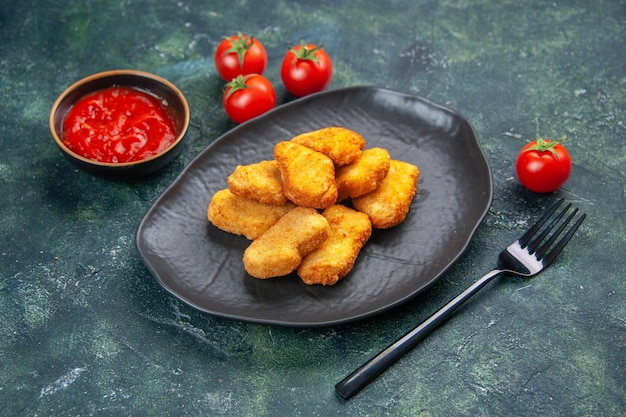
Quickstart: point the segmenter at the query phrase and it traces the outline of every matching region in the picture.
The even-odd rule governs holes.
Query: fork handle
[[[493,279],[505,271],[495,269],[485,275],[445,305],[423,322],[375,356],[335,385],[336,392],[344,399],[348,399],[358,392],[378,376],[454,313],[457,308]]]

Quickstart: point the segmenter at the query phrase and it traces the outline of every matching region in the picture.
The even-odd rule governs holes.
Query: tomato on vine
[[[540,138],[527,144],[521,150],[516,161],[516,173],[521,184],[530,190],[539,193],[548,193],[556,190],[562,186],[570,176],[572,165],[570,154],[560,141]]]
[[[251,36],[240,33],[229,37],[224,37],[216,49],[214,57],[214,62],[217,70],[221,77],[227,82],[240,75],[257,74],[261,75],[264,71],[267,65],[267,56],[265,48],[259,40]]]
[[[331,80],[332,76],[332,62],[328,54],[319,46],[312,44],[306,44],[303,40],[300,44],[290,49],[286,54],[283,60],[281,68],[281,77],[285,86],[289,92],[298,97],[300,97],[321,91],[327,87]]]
[[[223,105],[226,112],[231,119],[238,123],[242,123],[266,112],[274,107],[276,103],[276,97],[274,88],[270,81],[261,75],[255,74],[250,74],[245,76],[240,75],[234,78],[231,82],[227,83],[223,95]]]

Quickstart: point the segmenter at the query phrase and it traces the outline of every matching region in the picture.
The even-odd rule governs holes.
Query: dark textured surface
[[[626,6],[623,1],[362,1],[279,2],[130,1],[4,1],[0,7],[0,241],[0,416],[216,415],[373,416],[468,416],[481,415],[616,416],[626,408],[626,287],[623,251],[626,244],[625,212],[626,104]],[[349,325],[318,329],[289,329],[214,318],[179,303],[156,283],[134,249],[134,234],[145,211],[199,152],[234,126],[220,109],[222,83],[213,68],[211,55],[222,35],[245,31],[262,39],[269,54],[268,76],[277,86],[281,103],[288,99],[280,86],[279,65],[286,48],[302,39],[323,43],[334,61],[335,73],[331,88],[359,85],[376,85],[423,96],[458,110],[475,127],[494,174],[494,203],[467,251],[435,286],[408,304],[379,316]],[[173,81],[186,95],[191,108],[191,126],[181,155],[160,173],[134,182],[109,181],[79,172],[64,159],[48,133],[48,110],[65,87],[86,75],[118,67],[150,71]],[[559,196],[575,202],[590,216],[556,263],[532,281],[506,277],[485,289],[441,328],[349,403],[338,399],[332,388],[341,378],[493,267],[497,252],[522,231],[549,202]],[[564,136],[575,163],[571,179],[554,195],[535,195],[518,185],[513,168],[516,152],[535,136]]]

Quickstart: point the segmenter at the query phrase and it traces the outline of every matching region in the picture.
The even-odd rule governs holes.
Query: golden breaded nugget
[[[245,270],[253,277],[263,279],[287,275],[295,270],[301,262],[303,257],[320,246],[328,237],[330,227],[327,220],[313,208],[296,207],[284,216],[262,235],[251,243],[244,253],[243,260]]]
[[[359,156],[349,164],[336,169],[336,182],[338,190],[338,196],[337,201],[341,201],[349,197],[359,197],[375,190],[386,176],[389,170],[391,158],[387,150],[380,148],[374,148],[363,150]]]
[[[352,200],[354,208],[368,215],[374,228],[383,229],[392,227],[402,222],[407,217],[411,202],[415,194],[419,175],[418,167],[409,163],[395,160],[391,160],[389,172],[377,189],[370,193]]]
[[[283,182],[283,191],[289,200],[300,206],[315,208],[328,208],[337,201],[337,188],[335,182],[335,169],[332,161],[325,155],[294,142],[284,141],[275,145],[274,156],[279,168]]]
[[[305,284],[311,285],[315,284],[328,285],[334,285],[342,278],[348,274],[353,267],[360,251],[371,235],[372,227],[369,217],[365,214],[341,205],[334,205],[324,211],[323,215],[330,225],[330,231],[328,239],[318,248],[305,257],[297,269],[297,273]]]
[[[236,195],[264,203],[275,204],[286,204],[287,198],[283,192],[283,187],[279,169],[275,160],[266,160],[254,164],[237,166],[233,173],[228,178],[228,187],[231,192]]]
[[[267,204],[237,196],[233,194],[227,189],[223,189],[214,194],[207,209],[207,215],[208,219],[213,225],[222,230],[238,235],[242,235],[251,240],[256,239],[277,222],[283,216],[296,206],[291,202],[281,205]]]
[[[353,161],[360,153],[365,146],[365,141],[361,135],[351,130],[340,127],[328,127],[317,130],[301,134],[293,138],[292,141],[327,155],[333,162],[337,166],[345,165]]]

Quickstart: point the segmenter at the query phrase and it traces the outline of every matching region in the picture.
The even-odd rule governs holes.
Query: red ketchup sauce
[[[101,162],[116,163],[139,161],[158,154],[170,146],[177,139],[176,130],[163,100],[141,90],[130,87],[110,87],[82,97],[70,109],[63,120],[63,143],[72,151],[86,158]]]

